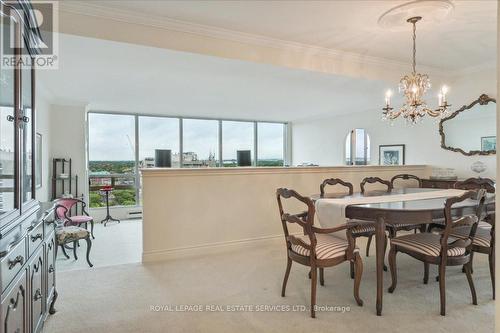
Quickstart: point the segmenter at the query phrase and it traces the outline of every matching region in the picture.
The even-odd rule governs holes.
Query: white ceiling
[[[406,31],[387,31],[377,25],[378,17],[392,7],[409,1],[387,0],[284,1],[148,1],[79,1],[85,5],[107,9],[110,15],[127,12],[155,19],[172,19],[224,29],[337,50],[357,53],[363,55],[405,62],[409,60],[411,43],[410,25]],[[418,26],[418,57],[419,63],[447,70],[459,70],[496,62],[496,11],[497,1],[487,0],[454,0],[455,9],[448,19],[438,24],[422,21]]]
[[[381,81],[364,80],[287,68],[162,49],[61,34],[59,55],[59,70],[39,70],[38,79],[51,94],[53,103],[89,105],[92,110],[119,111],[202,117],[286,121],[290,121],[365,111],[369,109],[378,110],[383,100],[383,95],[388,84]]]

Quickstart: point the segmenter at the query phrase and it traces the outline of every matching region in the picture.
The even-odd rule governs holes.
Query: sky
[[[90,161],[101,160],[134,160],[135,131],[134,127],[135,121],[134,116],[89,113],[89,157]],[[179,120],[175,118],[152,117],[140,116],[139,121],[139,158],[154,157],[154,149],[171,149],[173,154],[179,152]],[[218,120],[183,119],[184,145],[184,152],[195,151],[200,159],[207,159],[211,151],[218,158]],[[254,151],[253,134],[253,122],[241,122],[223,121],[223,159],[236,159],[236,151],[248,149]],[[283,158],[283,140],[284,128],[283,124],[267,123],[258,123],[259,159]]]

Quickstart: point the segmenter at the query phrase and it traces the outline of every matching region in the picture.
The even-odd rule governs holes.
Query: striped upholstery
[[[375,226],[372,224],[363,224],[354,227],[350,229],[353,235],[355,235],[367,233],[375,233]]]
[[[441,235],[429,233],[420,233],[416,234],[411,234],[398,237],[391,239],[391,244],[397,245],[399,247],[415,252],[430,256],[434,256],[436,257],[440,255],[441,246],[440,241]],[[447,254],[449,256],[459,256],[465,254],[465,248],[461,247],[457,247],[448,249]],[[453,241],[453,238],[449,238],[449,241]]]
[[[479,226],[476,230],[476,233],[473,241],[473,245],[484,247],[490,247],[491,236],[490,231],[491,233],[491,227],[488,223],[482,222],[490,226],[485,228]],[[469,235],[470,231],[470,227],[465,226],[461,227],[453,228],[450,234],[450,236],[457,238],[463,239],[467,239]]]
[[[492,225],[487,222],[483,221],[481,221],[478,223],[478,227],[481,228],[490,230],[492,227]]]
[[[387,225],[390,227],[394,227],[395,229],[406,228],[413,229],[422,227],[421,226],[421,224],[406,224],[399,223],[392,225]]]
[[[354,236],[355,236],[359,234],[371,233],[375,233],[375,228],[374,224],[362,224],[360,225],[352,228],[351,231]],[[399,223],[397,224],[391,225],[389,224],[385,226],[390,227],[392,227],[396,229],[398,229],[405,228],[403,229],[409,228],[411,229],[420,228],[421,224],[405,224]]]
[[[348,246],[348,242],[345,240],[335,236],[327,234],[316,234],[317,243],[316,246],[316,259],[330,259],[344,256],[346,250]],[[292,244],[292,251],[300,255],[309,256],[310,251],[299,245]],[[309,236],[305,235],[303,236],[297,237],[307,244],[310,244]],[[354,252],[358,251],[357,246]]]

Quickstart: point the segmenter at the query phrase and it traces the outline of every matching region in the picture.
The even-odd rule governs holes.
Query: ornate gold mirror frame
[[[496,99],[492,98],[485,94],[482,94],[479,98],[468,105],[464,105],[464,106],[447,117],[442,119],[439,124],[439,131],[441,138],[441,147],[446,150],[460,153],[467,156],[480,155],[487,155],[496,154],[496,150],[483,151],[481,150],[472,150],[467,152],[460,148],[451,147],[446,145],[445,140],[445,135],[443,127],[444,122],[448,121],[454,118],[459,114],[472,108],[477,104],[482,105],[486,105],[491,102],[496,104]]]

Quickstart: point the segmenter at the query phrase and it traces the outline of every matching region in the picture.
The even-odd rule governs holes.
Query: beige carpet
[[[106,227],[99,223],[95,224],[94,231],[95,239],[93,240],[90,255],[90,260],[94,268],[103,267],[114,265],[137,263],[141,262],[142,240],[142,220],[124,220],[120,223],[112,222],[108,223]],[[68,260],[59,249],[56,263],[58,272],[73,270],[90,269],[85,258],[86,252],[86,243],[82,241],[77,251],[78,260],[74,260],[72,249],[66,251],[70,257]]]
[[[57,276],[59,299],[56,305],[58,312],[47,320],[44,331],[48,333],[68,332],[100,332],[113,333],[138,332],[142,333],[157,332],[319,332],[417,332],[421,333],[450,332],[494,332],[494,303],[491,299],[491,288],[486,257],[482,255],[476,255],[474,277],[478,294],[478,306],[472,305],[466,277],[458,267],[449,268],[447,278],[447,317],[439,316],[439,294],[438,283],[434,282],[437,267],[431,267],[431,282],[427,285],[422,284],[423,265],[403,254],[398,254],[399,284],[394,294],[384,293],[384,308],[382,317],[375,316],[375,276],[374,257],[364,258],[365,268],[361,288],[361,295],[365,303],[363,307],[356,306],[352,294],[352,280],[348,278],[348,264],[325,270],[325,287],[318,287],[318,305],[346,307],[351,311],[339,312],[317,312],[317,319],[311,319],[308,312],[257,312],[255,306],[298,305],[309,305],[309,282],[306,268],[297,264],[293,265],[285,299],[279,296],[285,265],[284,244],[277,242],[248,252],[244,250],[221,254],[146,265],[134,264],[61,272]],[[254,311],[206,311],[205,305],[219,306],[226,310],[227,305],[254,306]],[[204,312],[154,311],[150,307],[171,306],[170,310],[183,310],[184,305],[203,305]],[[390,274],[385,273],[385,289],[390,284]]]

